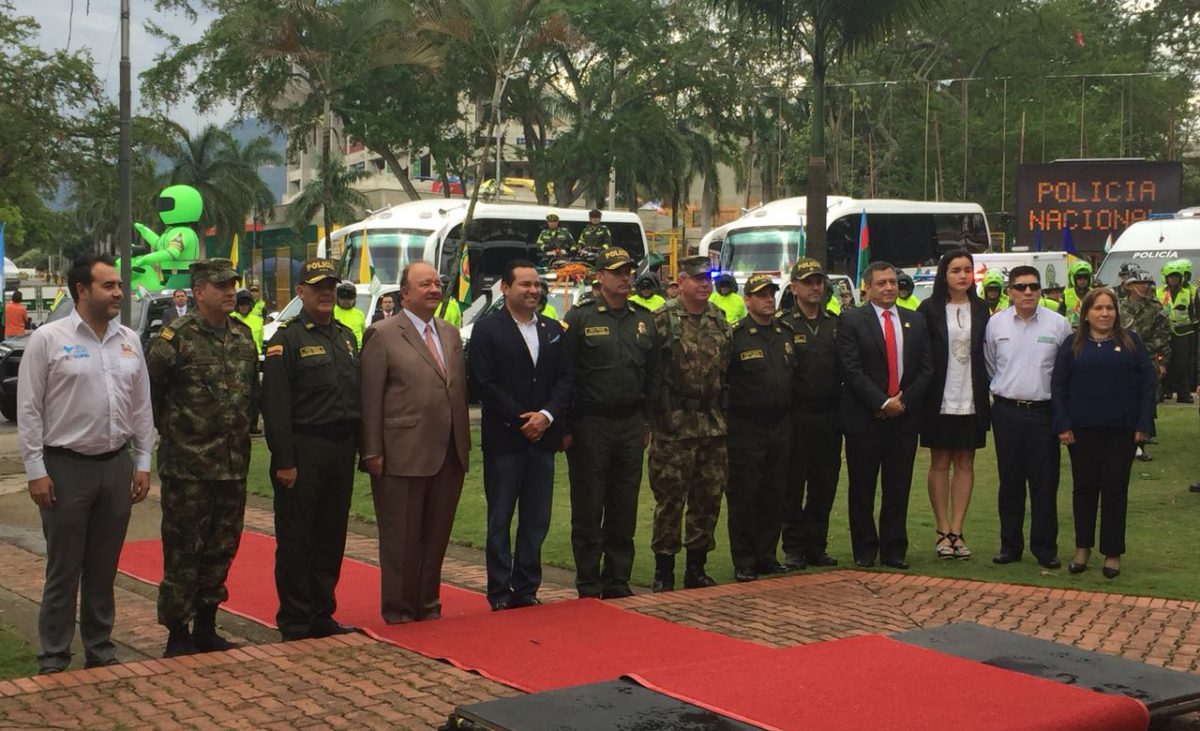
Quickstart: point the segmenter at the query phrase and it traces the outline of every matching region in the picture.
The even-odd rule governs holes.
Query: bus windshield
[[[356,231],[349,234],[343,240],[344,249],[341,261],[340,274],[343,279],[358,281],[361,264],[361,249],[364,237],[370,250],[370,264],[374,269],[374,275],[383,283],[397,283],[402,270],[408,263],[423,259],[428,238],[433,232],[429,230],[409,229],[375,229],[368,231]]]
[[[785,272],[800,255],[803,238],[801,226],[744,229],[730,232],[726,237],[720,251],[720,267],[722,271],[737,272],[765,272],[770,271]]]

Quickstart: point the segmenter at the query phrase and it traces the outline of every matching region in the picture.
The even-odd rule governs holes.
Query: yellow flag
[[[370,250],[368,244],[367,232],[364,228],[360,249],[360,257],[358,279],[358,284],[369,284],[373,275],[373,267],[371,261]]]
[[[232,239],[231,251],[229,259],[234,270],[240,274],[239,263],[239,242],[238,235],[234,232]]]

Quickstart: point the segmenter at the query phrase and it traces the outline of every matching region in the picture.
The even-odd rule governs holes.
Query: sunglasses
[[[1019,292],[1031,291],[1036,292],[1041,290],[1041,285],[1038,283],[1020,283],[1008,285],[1010,288]]]

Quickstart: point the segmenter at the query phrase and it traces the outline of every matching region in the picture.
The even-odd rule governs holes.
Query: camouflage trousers
[[[655,554],[677,554],[682,546],[691,551],[707,553],[715,548],[714,532],[720,513],[722,493],[728,474],[727,444],[725,436],[664,440],[657,431],[652,437],[649,453],[649,474],[650,486],[656,502],[651,547]],[[681,544],[681,523],[683,530],[683,539]]]
[[[229,598],[225,582],[241,537],[246,497],[245,481],[196,481],[162,476],[161,506],[162,512],[161,529],[164,559],[164,573],[158,596],[158,622],[169,627],[190,622],[198,607],[215,606]]]

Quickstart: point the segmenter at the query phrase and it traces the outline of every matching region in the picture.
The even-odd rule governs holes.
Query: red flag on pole
[[[1076,31],[1074,34],[1074,39],[1079,48],[1085,48],[1085,40],[1083,35],[1081,31]]]

